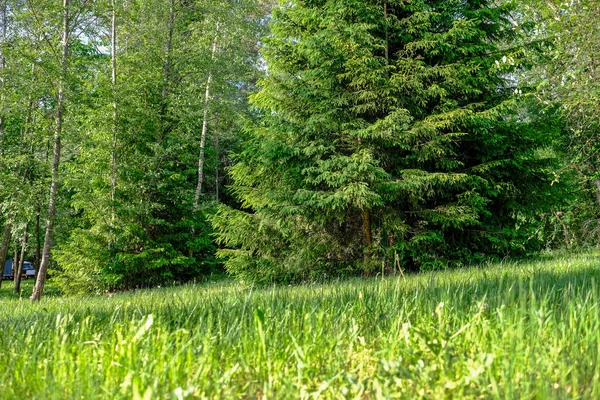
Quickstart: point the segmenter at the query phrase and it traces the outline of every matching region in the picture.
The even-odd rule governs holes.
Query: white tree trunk
[[[61,152],[61,138],[63,123],[63,119],[65,95],[64,91],[69,53],[69,0],[63,0],[63,15],[61,64],[61,68],[58,85],[58,91],[55,121],[55,126],[53,150],[52,175],[48,212],[48,216],[41,262],[36,281],[31,298],[32,301],[39,301],[42,295],[48,268],[50,261],[54,223],[56,212],[56,204],[59,181],[59,172]]]
[[[0,269],[4,270],[4,265],[8,254],[8,250],[10,243],[12,228],[10,221],[7,221],[3,234],[0,246]],[[2,47],[6,39],[7,25],[7,7],[6,0],[2,0],[0,7],[1,7],[0,13],[2,20]],[[3,110],[0,110],[0,155],[4,155],[4,127]],[[0,70],[5,68],[5,60],[3,51],[0,55]],[[0,86],[3,85],[3,77],[0,81]],[[2,278],[0,278],[0,288],[2,284]]]
[[[28,239],[28,231],[29,223],[27,223],[24,234],[22,242],[21,252],[19,258],[18,267],[15,274],[14,279],[15,284],[14,291],[17,295],[21,293],[21,277],[24,265],[25,253],[27,245]]]
[[[1,26],[2,34],[1,39],[2,43],[2,47],[0,47],[0,70],[3,70],[5,67],[5,56],[3,51],[3,47],[6,41],[8,20],[7,22],[7,7],[6,0],[0,0],[0,15],[2,19]],[[0,110],[0,155],[4,154],[5,131],[4,126],[4,110]],[[4,78],[3,75],[0,79],[0,89],[4,84]],[[4,94],[2,94],[2,100],[0,103],[3,104],[4,102]]]
[[[208,125],[208,121],[210,101],[210,97],[211,85],[213,77],[212,72],[212,64],[209,68],[209,72],[206,84],[204,103],[204,111],[201,138],[199,159],[198,168],[198,178],[196,191],[194,200],[193,209],[194,213],[197,212],[199,205],[199,201],[202,190],[204,175],[205,149],[206,140]],[[217,21],[215,38],[213,39],[212,50],[211,63],[214,63],[216,55],[219,31],[219,24]]]
[[[116,0],[112,0],[111,42],[111,53],[112,57],[111,64],[111,72],[113,96],[113,122],[112,143],[111,166],[111,228],[114,229],[115,219],[115,209],[117,182],[117,159],[118,131],[119,127],[118,122],[117,88],[117,19]]]

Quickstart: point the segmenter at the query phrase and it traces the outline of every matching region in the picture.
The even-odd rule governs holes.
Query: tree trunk
[[[193,208],[194,213],[196,213],[198,209],[200,196],[202,192],[204,170],[205,152],[205,147],[208,124],[208,120],[210,100],[210,94],[212,79],[212,65],[209,70],[206,86],[204,102],[204,110],[200,149],[198,168],[198,179]],[[213,64],[215,60],[217,47],[219,30],[219,24],[217,21],[215,38],[213,39],[211,61]]]
[[[12,231],[12,224],[9,222],[7,222],[4,231],[0,248],[0,267],[4,274],[4,267],[8,254],[11,237]],[[0,287],[2,286],[3,276],[0,280]]]
[[[16,294],[21,294],[21,278],[24,264],[25,254],[28,238],[28,228],[29,224],[26,224],[25,230],[22,243],[21,252],[19,259],[18,268],[14,278],[15,286],[14,290]]]
[[[7,0],[1,0],[1,8],[0,13],[2,20],[1,24],[2,34],[1,39],[2,41],[0,49],[0,71],[5,68],[5,63],[4,46],[6,42],[7,30]],[[4,155],[4,144],[5,134],[4,123],[4,112],[3,108],[0,112],[0,155]],[[1,76],[0,81],[0,87],[4,85],[4,78],[5,77]],[[1,103],[4,104],[4,94],[2,94],[2,99]]]
[[[1,26],[2,24],[2,45],[3,47],[6,41],[8,24],[7,15],[7,0],[0,0],[0,4],[1,10],[0,10],[2,21]],[[0,69],[3,69],[5,66],[5,58],[3,49],[2,47],[0,57]]]
[[[36,239],[36,254],[35,267],[34,265],[35,271],[35,280],[37,281],[38,272],[40,267],[41,261],[41,247],[40,226],[40,222],[41,206],[39,201],[37,206],[36,223],[36,227],[35,225],[36,233],[35,231]]]
[[[114,229],[115,219],[115,209],[117,182],[117,156],[118,134],[119,125],[118,124],[117,86],[117,19],[116,0],[112,0],[112,11],[111,34],[111,51],[112,55],[111,64],[111,72],[113,96],[113,128],[112,143],[111,166],[111,228]]]
[[[19,262],[18,257],[18,242],[16,239],[14,243],[13,260],[13,282],[16,278],[16,276]]]
[[[372,238],[372,231],[371,224],[372,226],[371,215],[370,210],[365,209],[363,212],[363,229],[365,245],[365,259],[369,259],[371,256],[371,251],[373,239]]]
[[[215,197],[217,204],[220,200],[220,187],[219,189],[220,181],[219,171],[220,163],[220,155],[219,132],[219,113],[216,113],[215,134],[215,156],[216,160],[215,167],[215,182],[216,186],[215,193]]]
[[[52,174],[48,212],[48,216],[41,264],[38,272],[35,286],[31,298],[32,301],[39,301],[42,295],[48,268],[50,261],[50,254],[52,245],[54,222],[56,211],[56,204],[59,181],[59,173],[61,149],[61,139],[63,120],[65,93],[64,95],[64,88],[66,77],[69,52],[69,0],[63,0],[63,16],[61,70],[58,85],[58,93],[55,119],[56,123],[54,136]]]

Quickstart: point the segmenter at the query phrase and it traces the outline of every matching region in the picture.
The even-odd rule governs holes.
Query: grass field
[[[600,257],[590,254],[562,258],[557,256],[536,262],[498,264],[491,267],[381,279],[344,281],[323,285],[252,290],[228,282],[85,298],[48,297],[39,304],[12,298],[7,281],[0,292],[0,399],[82,399],[283,398],[361,398],[501,398],[505,399],[600,398],[600,291]]]

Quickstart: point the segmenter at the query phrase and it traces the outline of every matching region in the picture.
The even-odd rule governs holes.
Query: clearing
[[[49,296],[38,304],[13,298],[11,284],[6,281],[0,291],[0,396],[4,399],[80,399],[285,398],[540,398],[600,398],[600,315],[599,304],[600,258],[594,253],[566,257],[554,256],[535,261],[499,264],[478,268],[369,280],[358,279],[319,285],[254,289],[227,282],[117,294],[112,297],[71,297]]]

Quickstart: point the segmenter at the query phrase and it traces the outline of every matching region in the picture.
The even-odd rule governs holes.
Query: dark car
[[[3,276],[4,281],[5,280],[10,280],[14,279],[13,268],[13,260],[11,259],[7,259],[4,265]]]
[[[35,277],[35,270],[31,263],[31,262],[26,261],[23,263],[22,276],[22,277],[26,279]]]
[[[5,262],[3,274],[3,280],[13,280],[14,278],[13,260],[10,259]],[[23,263],[22,278],[35,278],[35,270],[30,262],[26,261]]]

